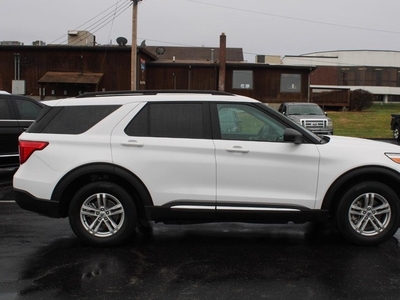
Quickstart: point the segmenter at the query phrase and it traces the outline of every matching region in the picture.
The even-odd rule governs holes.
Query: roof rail
[[[154,95],[162,93],[180,93],[201,94],[224,95],[234,95],[231,93],[221,91],[207,90],[139,90],[135,91],[127,90],[122,90],[121,91],[117,91],[95,92],[89,92],[76,96],[76,98],[97,97],[117,96],[128,95]]]

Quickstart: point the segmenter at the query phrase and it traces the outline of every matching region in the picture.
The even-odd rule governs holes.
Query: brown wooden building
[[[130,90],[130,69],[131,47],[121,46],[19,46],[0,46],[0,90],[11,92],[17,87],[19,92],[37,99],[52,99],[75,96],[81,93],[95,91]],[[138,89],[218,90],[219,72],[220,65],[219,58],[219,48],[214,49],[203,47],[138,47],[138,62],[137,85]],[[242,48],[226,48],[226,66],[225,91],[252,97],[268,103],[279,103],[285,101],[309,101],[309,74],[315,68],[308,66],[273,65],[243,62]]]

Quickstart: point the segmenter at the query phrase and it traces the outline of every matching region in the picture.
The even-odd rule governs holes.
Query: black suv
[[[30,98],[18,95],[13,95],[6,92],[0,92],[0,168],[19,166],[18,139],[19,135],[27,129],[36,118],[40,112],[43,105],[39,102]]]

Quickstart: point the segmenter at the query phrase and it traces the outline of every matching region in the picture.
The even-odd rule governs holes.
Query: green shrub
[[[361,111],[370,108],[375,100],[375,96],[371,93],[365,90],[359,89],[357,90],[351,91],[350,98],[350,105],[349,109],[352,111]]]

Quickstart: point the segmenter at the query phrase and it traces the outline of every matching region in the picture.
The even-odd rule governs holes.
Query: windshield
[[[325,115],[321,108],[317,105],[290,105],[292,106],[288,106],[288,115]]]

